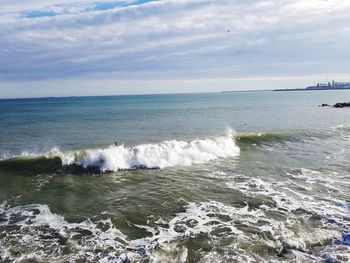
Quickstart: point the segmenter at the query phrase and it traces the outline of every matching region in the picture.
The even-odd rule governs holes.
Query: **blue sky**
[[[350,59],[350,1],[346,0],[215,0],[118,0],[95,1],[85,0],[1,0],[0,8],[0,97],[22,97],[126,94],[181,92],[209,92],[213,91],[281,88],[296,88],[330,79],[350,80]]]

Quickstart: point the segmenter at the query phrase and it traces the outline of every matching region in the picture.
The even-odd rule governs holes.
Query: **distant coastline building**
[[[305,88],[301,89],[302,88],[294,89],[276,89],[272,91],[304,91],[323,90],[341,90],[350,89],[350,82],[337,82],[333,80],[332,82],[324,83],[318,83],[317,85],[313,86],[309,86]]]
[[[304,88],[307,90],[326,90],[343,89],[350,89],[350,82],[337,82],[333,80],[332,82],[324,83],[319,83],[315,86],[311,86]]]

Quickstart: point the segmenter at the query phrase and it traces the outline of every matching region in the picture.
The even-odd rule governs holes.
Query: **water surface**
[[[7,100],[0,100],[0,261],[33,262],[235,262],[350,262],[350,195],[350,169],[348,163],[350,155],[350,110],[317,106],[322,103],[330,104],[350,100],[350,91],[311,91],[307,92],[244,92],[228,93],[58,98]]]

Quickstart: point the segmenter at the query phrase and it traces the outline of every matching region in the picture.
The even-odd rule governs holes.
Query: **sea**
[[[156,95],[18,99],[0,100],[0,262],[270,262],[350,262],[350,109],[344,108],[320,107],[320,104],[350,101],[350,90],[337,91],[304,91],[274,92],[270,91]]]

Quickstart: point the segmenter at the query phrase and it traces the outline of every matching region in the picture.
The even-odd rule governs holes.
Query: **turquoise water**
[[[350,100],[350,91],[312,91],[306,92],[243,92],[227,93],[57,98],[0,100],[0,261],[33,262],[266,262],[350,262],[350,195],[349,159],[350,155],[350,110],[318,106],[322,103],[330,104]]]

